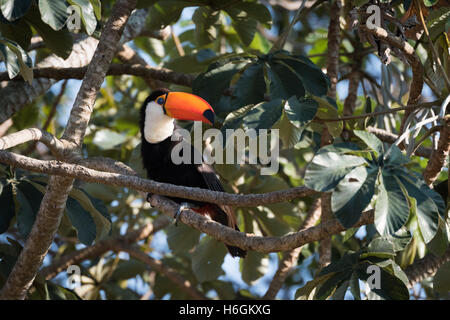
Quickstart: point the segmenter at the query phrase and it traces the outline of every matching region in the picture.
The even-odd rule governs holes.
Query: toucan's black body
[[[171,159],[171,154],[172,150],[177,144],[182,142],[181,137],[177,138],[174,142],[171,136],[158,143],[149,143],[144,137],[144,131],[145,109],[148,102],[169,91],[159,90],[152,93],[146,100],[141,108],[140,127],[142,138],[141,150],[143,161],[143,165],[147,172],[148,178],[159,182],[169,183],[182,186],[194,187],[219,191],[224,191],[223,186],[210,165],[204,164],[194,164],[193,158],[194,152],[198,152],[191,146],[191,151],[192,159],[191,164],[174,164]],[[237,226],[233,210],[231,207],[180,198],[170,197],[170,199],[180,204],[184,202],[194,205],[193,210],[201,214],[210,216],[213,220],[230,227],[239,230]],[[237,247],[227,245],[228,250],[232,256],[244,257],[247,252]]]

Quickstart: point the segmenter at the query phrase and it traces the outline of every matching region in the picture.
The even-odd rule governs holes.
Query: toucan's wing
[[[212,166],[207,164],[203,163],[201,165],[197,165],[197,169],[202,176],[208,188],[209,189],[215,191],[224,192],[224,189],[215,171]],[[233,209],[229,206],[223,205],[218,205],[227,215],[229,221],[228,225],[233,228],[236,228],[237,225]]]

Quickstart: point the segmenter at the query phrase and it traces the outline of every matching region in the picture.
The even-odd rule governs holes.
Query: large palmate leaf
[[[30,83],[33,79],[32,65],[32,61],[26,51],[21,48],[18,44],[14,42],[4,38],[0,34],[0,57],[4,59],[8,73],[8,76],[12,79],[20,72],[23,77],[26,81]]]
[[[336,187],[332,194],[331,201],[331,208],[342,225],[348,228],[353,226],[359,219],[362,212],[369,204],[374,194],[376,179],[378,175],[378,169],[372,166],[368,167],[359,166],[355,168],[344,177]]]
[[[32,31],[28,24],[22,19],[13,23],[0,23],[0,32],[3,37],[13,41],[26,50],[29,48],[31,41]]]
[[[428,188],[425,186],[417,186],[417,181],[416,181],[405,175],[399,176],[399,180],[406,190],[409,197],[414,199],[413,206],[418,221],[418,225],[422,236],[426,243],[430,242],[436,234],[439,224],[439,209],[437,204],[432,198],[428,196],[427,191],[423,192]]]
[[[86,32],[90,35],[92,35],[96,29],[97,23],[96,17],[96,13],[94,11],[94,7],[90,1],[86,0],[68,0],[70,4],[79,6],[81,15],[81,21],[82,19],[84,26],[85,24]]]
[[[51,0],[39,0],[39,10],[41,15],[41,19],[51,27],[55,30],[59,30],[63,28],[67,20],[68,16],[67,9],[67,5],[65,1]]]
[[[351,171],[356,167],[363,165],[367,163],[365,159],[358,156],[345,154],[350,150],[346,148],[340,148],[340,146],[328,146],[321,149],[307,166],[305,176],[305,185],[310,188],[322,192],[329,191],[337,186],[338,183]],[[352,147],[352,145],[345,145],[345,147]]]
[[[193,92],[206,100],[213,106],[216,113],[219,114],[232,111],[232,105],[227,104],[222,108],[219,102],[224,93],[229,87],[232,77],[248,64],[252,60],[246,59],[236,59],[232,60],[221,61],[211,64],[206,72],[199,75],[193,82]]]
[[[243,281],[250,285],[254,283],[260,278],[267,272],[269,265],[269,261],[268,256],[269,255],[254,251],[249,251],[245,259],[241,259],[241,273]]]
[[[189,1],[175,0],[167,0],[163,1],[159,1],[150,7],[149,12],[147,18],[147,24],[148,28],[152,29],[159,30],[175,22],[179,19],[184,8],[186,7],[196,5]]]
[[[379,277],[379,287],[370,288],[374,293],[384,299],[405,300],[409,299],[409,295],[407,287],[405,283],[405,275],[391,259],[394,252],[392,244],[383,239],[376,239],[371,242],[367,248],[354,253],[346,253],[340,260],[332,262],[319,273],[317,279],[326,279],[324,280],[312,282],[308,290],[310,293],[316,286],[315,299],[326,299],[333,294],[333,299],[344,299],[345,295],[345,291],[349,288],[355,299],[360,299],[360,295],[359,280],[368,281],[372,274],[369,270],[369,267],[376,272]]]
[[[244,46],[249,46],[251,43],[256,33],[257,23],[259,22],[266,26],[270,25],[272,20],[270,12],[267,7],[262,4],[254,2],[239,2],[234,5],[229,6],[224,9],[232,19],[232,24]]]
[[[199,282],[210,281],[216,279],[224,273],[221,267],[225,256],[227,252],[225,247],[223,243],[216,240],[210,237],[205,236],[200,242],[196,248],[192,255],[192,270]]]
[[[429,187],[420,179],[407,171],[403,164],[408,163],[408,158],[394,145],[385,150],[384,144],[373,134],[355,130],[355,134],[373,151],[368,152],[360,149],[355,144],[340,144],[327,146],[320,149],[307,167],[305,175],[305,183],[308,187],[321,192],[332,191],[331,203],[332,209],[339,221],[347,228],[352,227],[358,220],[362,211],[371,203],[372,198],[376,195],[374,207],[375,227],[380,234],[394,236],[406,223],[412,214],[417,217],[418,226],[425,243],[429,243],[436,235],[439,229],[439,221],[445,219],[445,204],[440,195]]]
[[[96,226],[94,220],[88,210],[84,209],[82,205],[72,197],[68,197],[66,205],[66,211],[70,221],[77,231],[78,238],[80,242],[86,245],[91,245],[96,238]]]
[[[196,42],[200,46],[207,45],[215,40],[217,36],[216,24],[218,24],[220,16],[220,11],[215,11],[208,7],[200,7],[195,10],[192,19],[196,26],[195,31],[194,29]]]
[[[304,127],[313,119],[317,112],[318,108],[318,103],[312,99],[304,98],[297,99],[296,97],[292,96],[287,101],[284,106],[284,109],[289,120],[295,127],[300,129]]]
[[[271,53],[257,57],[243,56],[234,56],[211,65],[206,72],[198,76],[193,85],[193,92],[203,97],[215,107],[214,103],[219,101],[231,95],[229,100],[228,112],[238,109],[247,105],[260,103],[264,101],[278,99],[287,100],[295,95],[298,99],[305,97],[306,92],[315,95],[322,95],[326,93],[329,85],[329,81],[326,75],[306,57],[290,55],[285,51]]]
[[[381,180],[375,208],[375,225],[378,231],[382,234],[393,234],[403,226],[407,221],[409,217],[410,211],[407,198],[403,191],[398,179],[394,176],[382,171]]]

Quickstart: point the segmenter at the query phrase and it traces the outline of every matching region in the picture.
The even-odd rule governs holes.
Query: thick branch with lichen
[[[125,187],[144,192],[177,197],[219,204],[223,204],[254,207],[256,203],[258,205],[263,205],[292,200],[297,198],[316,194],[317,192],[302,186],[263,194],[253,194],[243,195],[227,193],[198,188],[187,187],[158,182],[141,178],[133,175],[114,173],[91,169],[85,166],[53,160],[38,160],[27,157],[6,151],[0,151],[0,162],[31,171],[83,180],[89,182],[108,184],[121,187]],[[89,160],[84,160],[85,164],[89,164]],[[125,173],[127,169],[123,167]]]
[[[0,299],[24,299],[51,244],[58,228],[64,211],[68,194],[72,187],[73,179],[66,177],[51,176],[30,234],[0,294]],[[61,139],[76,147],[71,150],[75,155],[79,149],[92,111],[96,96],[114,55],[125,25],[132,11],[136,5],[136,0],[119,0],[114,5],[111,16],[106,25],[85,76],[71,112],[68,124]]]
[[[166,68],[160,67],[152,67],[148,65],[127,63],[122,64],[111,64],[106,74],[107,75],[132,75],[142,77],[146,79],[151,79],[187,86],[191,86],[195,76],[190,74],[176,72]],[[67,79],[83,79],[88,67],[84,66],[85,67],[76,67],[58,68],[50,67],[33,69],[34,78],[46,78],[58,80]],[[4,72],[0,74],[0,81],[8,79],[8,73]],[[13,80],[20,81],[24,80],[19,76]]]

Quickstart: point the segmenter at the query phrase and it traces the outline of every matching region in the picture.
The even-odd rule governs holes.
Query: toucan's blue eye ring
[[[160,97],[159,97],[156,102],[160,105],[163,105],[164,103],[164,98]]]

